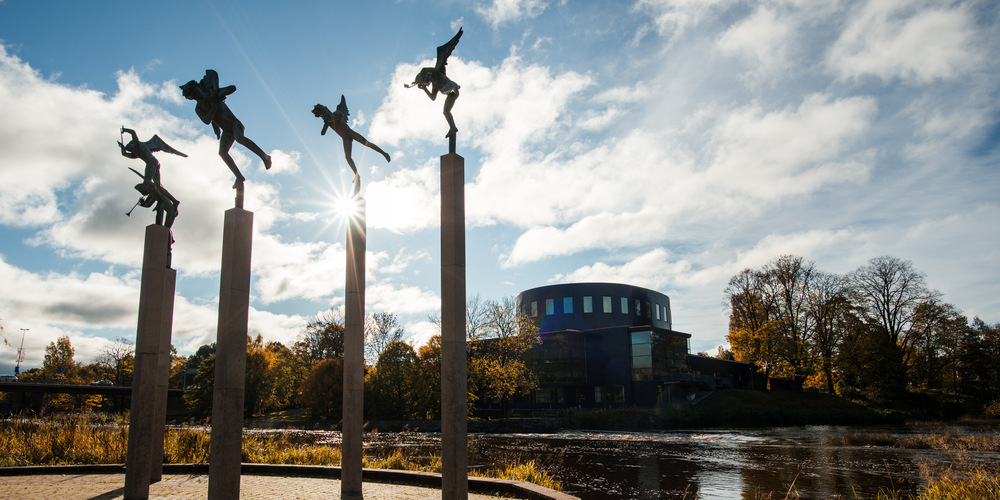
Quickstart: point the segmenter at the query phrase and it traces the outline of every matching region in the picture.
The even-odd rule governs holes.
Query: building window
[[[624,402],[624,386],[617,385],[619,386],[595,386],[595,403],[619,403]]]
[[[635,315],[637,316],[641,316],[641,302],[639,299],[635,299],[634,303],[635,305]]]
[[[612,302],[612,298],[609,296],[604,296],[603,299],[603,312],[608,313],[612,313],[613,311]]]
[[[546,299],[545,305],[546,309],[546,315],[553,315],[554,313],[554,299]]]
[[[530,313],[532,317],[537,317],[538,315],[538,305],[537,301],[532,301],[530,304]]]
[[[647,318],[651,318],[652,314],[651,309],[651,304],[648,300],[645,305],[646,307],[645,309]]]
[[[563,310],[564,314],[573,314],[573,302],[572,297],[564,297],[563,300]]]
[[[661,305],[657,304],[655,306],[655,318],[656,320],[660,320],[661,319],[660,312],[660,306]]]
[[[593,313],[593,301],[591,296],[583,296],[583,313]]]
[[[621,297],[621,314],[623,314],[627,315],[628,313],[628,299],[623,297],[622,299]]]
[[[651,331],[636,331],[631,333],[631,343],[632,377],[634,381],[664,381],[675,379],[678,373],[686,370],[687,366],[686,362],[690,339],[682,337]]]

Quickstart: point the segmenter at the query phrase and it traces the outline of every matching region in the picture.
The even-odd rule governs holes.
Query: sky
[[[594,281],[628,283],[670,296],[675,330],[691,333],[691,351],[711,351],[726,342],[728,315],[722,292],[731,276],[787,253],[801,256],[825,272],[846,273],[883,254],[911,261],[948,303],[989,323],[1000,321],[1000,3],[990,0],[802,0],[458,1],[280,2],[246,1],[103,2],[0,0],[0,323],[9,345],[0,346],[0,373],[12,373],[22,337],[26,355],[20,369],[41,366],[46,345],[68,335],[80,362],[92,362],[111,339],[135,337],[144,229],[155,217],[142,207],[125,216],[137,199],[130,167],[142,170],[141,162],[120,156],[120,127],[134,128],[143,141],[156,134],[188,158],[158,152],[163,186],[181,201],[174,229],[173,266],[178,272],[172,343],[185,355],[216,338],[223,212],[233,206],[232,175],[217,154],[218,142],[177,87],[215,68],[222,84],[238,87],[226,101],[251,138],[275,159],[270,170],[239,144],[231,150],[247,180],[245,208],[254,213],[250,333],[288,344],[320,313],[343,307],[345,270],[343,198],[353,179],[338,138],[310,113],[317,102],[332,108],[346,96],[352,127],[391,155],[391,162],[356,143],[354,151],[368,208],[366,311],[396,313],[410,341],[420,344],[436,332],[428,318],[440,310],[439,157],[448,152],[442,104],[405,85],[462,26],[464,34],[447,65],[448,76],[462,87],[454,111],[466,173],[467,291],[494,300],[547,284]]]

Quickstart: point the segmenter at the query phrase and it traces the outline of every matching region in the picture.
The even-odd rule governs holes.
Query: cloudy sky
[[[728,319],[722,292],[731,275],[786,253],[801,255],[828,272],[845,273],[885,253],[911,261],[946,299],[971,316],[1000,322],[1000,7],[995,1],[902,0],[828,1],[781,0],[485,1],[254,2],[250,1],[103,2],[0,0],[0,323],[11,346],[0,346],[0,373],[11,373],[23,327],[27,356],[22,369],[41,365],[45,345],[68,334],[80,361],[90,362],[110,338],[134,337],[144,226],[154,221],[150,210],[124,214],[134,204],[137,161],[121,157],[116,143],[121,125],[136,129],[143,141],[156,134],[189,158],[160,153],[163,185],[181,200],[173,262],[178,274],[173,341],[183,355],[215,339],[223,211],[232,206],[232,175],[217,156],[217,141],[177,87],[212,68],[239,90],[226,100],[252,139],[276,159],[271,171],[239,144],[232,151],[247,179],[245,208],[255,213],[250,330],[287,343],[319,312],[343,306],[345,226],[336,207],[352,178],[339,141],[309,112],[317,102],[333,108],[345,94],[354,128],[392,155],[391,163],[359,144],[353,148],[368,202],[367,310],[395,312],[417,343],[434,332],[426,320],[440,308],[438,157],[448,151],[440,99],[432,103],[420,90],[403,88],[462,25],[465,33],[448,66],[448,75],[463,87],[454,111],[459,130],[458,152],[466,158],[468,291],[493,300],[552,282],[609,281],[648,287],[671,296],[675,329],[693,334],[692,351],[710,350],[724,343]]]

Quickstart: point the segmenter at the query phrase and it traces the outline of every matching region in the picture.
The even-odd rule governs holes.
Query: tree
[[[783,255],[765,265],[765,290],[773,298],[776,326],[775,333],[779,334],[777,354],[783,365],[784,375],[790,377],[800,385],[812,373],[813,367],[811,360],[812,319],[809,313],[810,298],[815,272],[813,263],[805,261],[801,256]]]
[[[941,390],[947,374],[953,373],[957,359],[958,345],[966,330],[969,321],[952,305],[931,300],[918,305],[914,310],[913,321],[909,334],[912,340],[905,358],[908,362],[909,377],[915,387],[926,391]]]
[[[248,336],[247,343],[245,380],[244,391],[244,416],[248,418],[268,410],[275,406],[274,395],[276,379],[273,369],[276,362],[276,356],[273,351],[266,349],[261,335],[258,333],[255,339]]]
[[[344,350],[344,320],[338,312],[329,311],[318,316],[309,323],[297,341],[292,346],[293,351],[298,355],[314,363],[333,358],[343,358]]]
[[[390,343],[379,357],[374,367],[366,376],[366,392],[365,403],[372,417],[383,419],[407,419],[414,416],[412,401],[413,397],[412,390],[418,367],[416,353],[410,345],[400,341],[395,341]],[[422,418],[424,414],[417,417]]]
[[[776,337],[770,334],[770,326],[775,307],[772,298],[765,293],[766,276],[763,272],[747,268],[731,278],[724,292],[730,309],[729,335],[727,337],[736,360],[753,364],[762,372],[766,380],[771,374],[772,368],[777,364],[776,349]]]
[[[865,330],[877,336],[873,345],[882,358],[877,365],[882,372],[882,381],[895,381],[895,386],[885,388],[890,391],[889,397],[905,392],[907,359],[913,339],[909,334],[917,306],[938,296],[926,286],[923,272],[916,271],[911,262],[889,256],[872,258],[849,276],[863,319],[873,327]]]
[[[197,370],[190,388],[183,396],[188,411],[195,417],[202,418],[210,416],[212,411],[214,393],[215,363],[215,353],[213,348],[212,352],[208,353],[203,357],[197,358],[201,360],[195,369]]]
[[[962,394],[973,396],[986,401],[1000,400],[1000,323],[989,325],[976,316],[971,323],[959,343],[957,366],[956,370],[961,380],[960,386]]]
[[[532,367],[531,356],[534,346],[539,343],[538,328],[531,318],[519,312],[513,297],[506,297],[502,300],[489,302],[486,311],[486,331],[484,339],[471,343],[469,357],[469,369],[477,386],[484,391],[486,397],[500,402],[502,411],[506,411],[512,398],[516,396],[526,396],[538,386],[538,378]]]
[[[274,379],[274,409],[286,409],[300,404],[299,389],[302,382],[309,373],[310,365],[308,361],[298,356],[289,348],[278,342],[268,342],[265,348],[274,354],[275,361],[272,367],[272,372]]]
[[[365,326],[365,357],[373,362],[377,362],[382,354],[391,343],[402,340],[404,333],[403,327],[400,324],[398,319],[394,314],[386,312],[377,312],[366,317]]]
[[[813,264],[797,256],[783,255],[772,260],[758,270],[745,269],[730,280],[725,292],[731,311],[729,341],[737,360],[755,363],[767,378],[776,373],[794,379],[800,386],[814,370],[811,344],[814,331],[810,308],[811,289],[816,272]]]
[[[338,419],[342,417],[343,399],[343,358],[332,358],[321,361],[314,366],[302,383],[300,387],[302,402],[309,410],[310,414],[313,418]]]
[[[827,391],[831,394],[835,393],[835,364],[846,329],[850,323],[849,316],[853,314],[853,305],[850,300],[850,290],[846,278],[840,275],[817,272],[810,294],[809,313],[812,318],[814,327],[813,346],[818,362],[818,372],[823,376]]]
[[[419,348],[417,352],[417,365],[411,390],[413,407],[413,415],[417,418],[423,418],[431,420],[440,418],[441,405],[440,394],[441,356],[441,335],[435,335],[427,343]]]
[[[178,354],[175,346],[171,343],[170,348],[171,363],[168,380],[168,387],[175,389],[183,389],[185,384],[185,374],[187,362],[187,357]]]
[[[72,346],[68,336],[62,336],[47,346],[43,362],[43,371],[45,375],[51,378],[74,379],[79,366],[79,364],[73,360],[75,350]]]
[[[110,376],[111,381],[116,385],[121,386],[131,386],[134,367],[134,344],[129,338],[119,337],[115,339],[107,342],[97,360],[97,364],[105,368]]]

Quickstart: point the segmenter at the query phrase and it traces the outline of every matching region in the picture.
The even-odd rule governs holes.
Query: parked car
[[[18,380],[17,376],[15,375],[0,375],[0,382],[4,383],[8,383],[17,382]]]
[[[90,383],[91,386],[114,386],[113,382],[105,380],[101,380]]]

